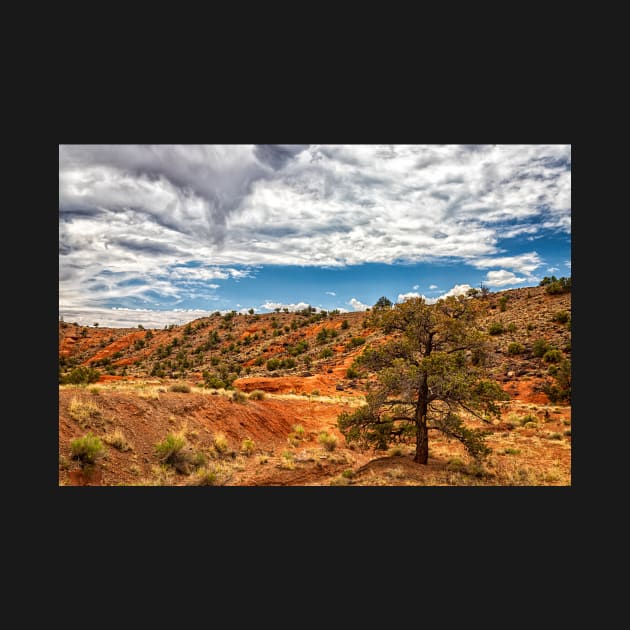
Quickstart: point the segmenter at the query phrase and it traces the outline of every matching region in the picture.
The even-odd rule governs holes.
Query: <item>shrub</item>
[[[500,322],[495,322],[489,325],[488,331],[490,335],[496,335],[501,334],[504,332],[504,328],[502,323]]]
[[[182,450],[186,445],[186,438],[181,434],[169,433],[163,441],[155,444],[155,451],[160,461],[164,463],[175,463],[179,457]]]
[[[249,395],[249,399],[254,400],[263,400],[265,397],[265,392],[261,390],[253,390]]]
[[[548,439],[553,440],[560,440],[562,439],[562,435],[561,434],[557,432],[554,432],[548,435]]]
[[[224,454],[228,451],[229,445],[226,436],[222,433],[216,433],[213,437],[213,445],[216,451],[220,454]]]
[[[304,439],[305,435],[305,431],[304,427],[300,424],[294,424],[292,428],[297,438],[301,440]]]
[[[527,331],[530,331],[534,330],[535,326],[532,322],[529,322],[527,325]]]
[[[549,343],[544,339],[538,339],[534,341],[532,348],[532,354],[536,357],[543,357],[550,348]]]
[[[345,330],[349,328],[349,324],[347,319],[342,320],[341,329]]]
[[[358,370],[351,366],[347,368],[346,373],[346,378],[352,379],[355,378],[359,377],[359,373],[360,374]]]
[[[559,323],[566,323],[569,321],[570,317],[569,313],[566,311],[557,311],[552,317],[552,321]]]
[[[101,440],[90,432],[88,432],[85,436],[76,439],[71,442],[72,459],[77,459],[82,467],[94,464],[97,458],[101,457],[104,453],[104,448]]]
[[[121,429],[117,427],[113,432],[106,434],[103,438],[104,442],[109,445],[123,452],[131,450],[132,448]]]
[[[352,469],[346,469],[341,473],[343,477],[349,479],[353,478],[355,473],[354,472]]]
[[[249,438],[245,438],[242,442],[241,446],[241,450],[245,455],[250,456],[254,453],[255,447],[255,442]]]
[[[315,389],[311,391],[311,395],[315,396],[319,396],[320,394],[319,390],[317,389]]]
[[[328,434],[326,431],[321,431],[318,436],[318,442],[322,444],[327,451],[332,451],[336,448],[337,444],[337,438],[333,435]]]
[[[515,333],[517,328],[515,323],[513,322],[512,322],[508,324],[506,330],[511,333]]]
[[[507,349],[509,354],[514,355],[522,354],[523,353],[525,349],[523,345],[517,342],[513,342],[508,345],[508,349]]]
[[[95,418],[101,415],[101,411],[97,404],[89,400],[83,401],[75,397],[70,402],[68,410],[70,417],[75,420],[83,427],[89,423],[90,419]]]
[[[75,368],[68,374],[61,377],[59,382],[62,384],[89,384],[98,381],[100,377],[100,371],[90,367],[80,366]]]
[[[247,399],[248,398],[246,394],[239,390],[235,390],[232,395],[232,401],[238,403],[244,403]]]
[[[508,296],[504,295],[499,299],[500,309],[501,312],[505,312],[508,299]]]
[[[320,354],[320,358],[324,359],[332,357],[334,353],[332,349],[330,348],[324,348]]]
[[[365,344],[366,340],[364,337],[353,337],[348,341],[347,346],[346,344],[347,349],[352,349],[356,347],[358,347],[364,344]]]
[[[543,360],[547,363],[556,363],[562,360],[563,356],[561,351],[557,349],[549,349],[544,353]]]
[[[170,392],[185,393],[189,393],[191,392],[191,388],[188,384],[184,383],[173,383],[169,388]]]

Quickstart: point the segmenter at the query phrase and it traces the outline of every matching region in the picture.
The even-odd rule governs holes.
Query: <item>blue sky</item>
[[[155,326],[182,323],[218,310],[272,312],[276,307],[363,310],[383,295],[396,302],[420,294],[431,303],[442,296],[461,293],[482,283],[494,291],[536,285],[545,275],[571,276],[571,145],[59,145],[59,314],[67,321],[106,326]]]

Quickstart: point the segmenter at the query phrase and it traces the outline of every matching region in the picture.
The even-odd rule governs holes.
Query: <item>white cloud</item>
[[[362,311],[368,309],[366,308],[370,308],[369,305],[365,304],[361,302],[357,299],[353,297],[346,303],[349,305],[356,311]]]
[[[309,306],[313,306],[304,302],[289,304],[277,302],[267,301],[260,308],[270,311],[280,308],[282,311],[285,307],[291,312],[293,312],[306,309]],[[321,309],[317,307],[313,307],[318,313]]]
[[[414,291],[419,289],[419,285],[417,284],[412,287],[412,288]]]
[[[183,300],[193,294],[211,299],[218,286],[193,284],[228,279],[237,281],[254,265],[277,264],[336,267],[369,262],[431,262],[446,258],[467,262],[479,269],[506,269],[529,277],[543,262],[535,251],[518,256],[501,256],[500,238],[527,234],[534,239],[547,232],[571,233],[571,145],[483,145],[476,147],[449,145],[359,145],[254,147],[249,145],[65,146],[59,146],[59,297],[63,307],[93,306],[128,297],[156,307],[162,299]],[[204,266],[185,267],[191,261],[204,261]]]
[[[512,272],[505,270],[499,270],[495,271],[489,271],[486,275],[486,285],[494,287],[499,287],[514,284],[519,284],[524,282],[528,279],[523,277],[518,277]]]
[[[438,298],[428,298],[426,303],[432,304],[436,302],[441,299],[451,296],[458,297],[456,296],[465,295],[472,287],[468,284],[457,284],[451,289],[442,295]]]
[[[332,291],[326,291],[325,293],[328,295],[332,296],[336,296],[336,292]]]
[[[63,318],[65,322],[77,322],[81,325],[90,326],[95,322],[99,322],[99,327],[128,328],[135,328],[140,324],[148,328],[162,328],[166,325],[174,324],[179,325],[187,323],[195,319],[211,315],[215,311],[210,311],[198,309],[179,309],[163,310],[119,308],[113,308],[109,309],[93,307],[77,308],[60,308],[59,313]]]
[[[408,299],[413,298],[423,297],[426,301],[426,297],[416,292],[410,292],[403,294],[399,294],[397,298],[397,302],[402,302]]]
[[[440,297],[429,298],[422,294],[411,292],[398,295],[397,302],[402,302],[407,299],[421,297],[424,299],[427,304],[434,304],[439,300],[451,296],[465,295],[471,287],[469,284],[458,284],[447,292],[444,292]]]
[[[494,257],[482,258],[470,261],[470,264],[477,268],[483,269],[493,267],[503,267],[514,270],[520,273],[531,275],[533,271],[544,264],[538,253],[534,251],[513,256]]]
[[[430,290],[434,290],[438,289],[438,286],[434,284],[431,284],[429,287]],[[413,287],[416,288],[418,287]]]
[[[564,265],[570,269],[571,269],[571,260],[568,260],[564,262]]]
[[[547,268],[547,272],[552,274],[559,271],[560,268],[555,266],[552,266]]]

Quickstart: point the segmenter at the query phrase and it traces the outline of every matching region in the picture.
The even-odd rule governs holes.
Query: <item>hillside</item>
[[[70,442],[90,430],[113,443],[116,432],[126,438],[130,449],[109,445],[92,482],[107,485],[154,484],[180,485],[199,482],[195,475],[177,473],[159,466],[154,446],[172,431],[184,434],[190,454],[215,467],[217,482],[238,485],[312,485],[345,484],[367,485],[560,484],[570,484],[570,405],[550,401],[543,390],[552,364],[537,352],[542,340],[561,357],[571,359],[571,294],[548,295],[541,286],[494,293],[479,299],[484,308],[479,327],[490,333],[490,351],[486,364],[489,373],[511,396],[489,440],[495,450],[493,470],[474,473],[458,445],[436,437],[431,444],[430,466],[414,466],[404,447],[387,454],[349,449],[336,426],[337,414],[363,403],[366,380],[347,370],[364,348],[385,341],[381,332],[366,326],[367,313],[278,312],[263,315],[219,314],[163,329],[118,329],[59,322],[60,377],[67,377],[79,366],[100,371],[98,382],[88,386],[68,384],[60,385],[59,414],[60,484],[82,483],[76,463],[70,460]],[[329,449],[317,439],[322,430],[337,438],[337,447]],[[213,443],[219,432],[228,440],[223,453]],[[189,392],[170,391],[177,384],[191,387]],[[242,449],[244,439],[252,440],[255,447]],[[234,391],[246,393],[235,399]]]

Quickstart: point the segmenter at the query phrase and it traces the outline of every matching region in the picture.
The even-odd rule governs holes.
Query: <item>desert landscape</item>
[[[340,413],[351,414],[364,407],[375,372],[362,366],[360,356],[383,345],[393,336],[373,323],[374,306],[359,312],[324,311],[309,307],[299,310],[278,308],[272,313],[217,312],[177,326],[122,328],[59,321],[59,486],[566,486],[571,484],[571,407],[570,403],[571,305],[570,283],[557,292],[541,281],[540,285],[494,292],[472,290],[462,301],[475,302],[479,315],[474,329],[482,334],[487,351],[483,364],[484,375],[506,394],[497,404],[499,414],[483,422],[471,413],[464,418],[465,426],[482,431],[490,452],[483,458],[473,457],[458,439],[431,432],[427,464],[414,462],[414,437],[402,435],[380,448],[369,448],[347,439],[339,424]],[[561,366],[570,371],[560,381]]]

